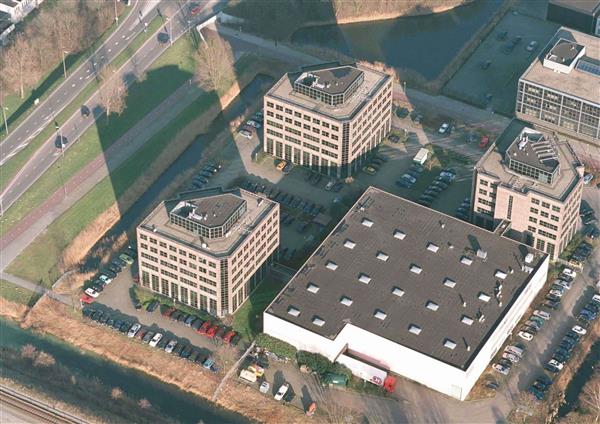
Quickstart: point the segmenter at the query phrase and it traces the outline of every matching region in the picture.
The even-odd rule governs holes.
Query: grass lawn
[[[50,167],[5,213],[0,220],[0,225],[4,233],[43,202],[62,185],[62,182],[68,180],[95,158],[100,155],[115,141],[191,77],[194,65],[193,43],[189,37],[182,37],[149,68],[143,81],[134,82],[129,88],[126,107],[121,115],[112,115],[108,121],[104,115],[81,136],[80,140],[64,152],[66,154]],[[5,165],[12,166],[19,163],[17,155]],[[95,86],[90,85],[83,91],[95,91]],[[76,103],[77,108],[82,103]]]
[[[41,102],[63,82],[63,69],[62,62],[59,62],[56,67],[43,77],[40,84],[33,89],[26,91],[23,100],[18,93],[4,96],[4,105],[7,109],[7,118],[9,129],[18,126],[27,116],[31,112],[35,99],[39,98]],[[115,31],[118,26],[113,23],[90,47],[83,51],[76,54],[67,55],[65,58],[65,64],[68,74],[78,68],[94,51],[100,47],[111,34]],[[133,8],[125,7],[119,16],[120,23],[127,17]],[[0,140],[6,136],[4,125],[0,130]]]
[[[250,295],[249,297],[239,310],[235,313],[232,326],[234,330],[238,332],[244,339],[249,341],[255,338],[262,330],[262,313],[268,305],[283,288],[283,284],[280,282],[267,277]]]
[[[41,296],[42,295],[16,285],[12,283],[5,280],[0,280],[0,297],[1,297],[9,301],[25,305],[30,307],[34,305]]]

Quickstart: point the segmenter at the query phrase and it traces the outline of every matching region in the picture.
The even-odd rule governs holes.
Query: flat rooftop
[[[190,247],[214,256],[225,256],[235,249],[275,206],[275,203],[265,198],[242,189],[236,189],[224,191],[220,187],[190,191],[182,193],[175,199],[163,201],[152,211],[139,226],[154,232],[178,242],[186,244]],[[182,201],[206,203],[206,202],[221,203],[226,202],[230,203],[246,201],[247,209],[230,231],[228,236],[216,239],[203,238],[175,224],[169,223],[169,213]]]
[[[333,340],[348,323],[463,370],[467,368],[529,281],[532,275],[522,270],[525,257],[531,252],[529,266],[536,272],[546,255],[526,246],[483,229],[370,186],[269,307],[266,312]],[[321,319],[320,326],[314,323],[315,316]],[[500,298],[495,296],[502,284]]]
[[[542,132],[546,139],[550,141],[557,156],[559,171],[551,184],[547,184],[510,170],[505,162],[505,156],[508,149],[512,146],[524,129],[531,128],[525,122],[514,119],[497,140],[494,146],[489,149],[479,161],[476,166],[478,171],[497,178],[503,184],[516,190],[525,192],[531,190],[563,202],[580,179],[579,169],[582,165],[566,139],[562,135],[558,135],[558,141],[554,140],[552,135],[536,128],[535,132]]]
[[[549,4],[554,4],[562,7],[586,13],[592,15],[600,9],[600,0],[550,0]]]
[[[597,37],[561,27],[538,56],[523,74],[521,78],[531,82],[587,101],[594,104],[600,104],[600,77],[578,69],[576,64],[575,69],[567,74],[553,71],[553,70],[543,66],[543,59],[561,38],[585,46],[585,54],[582,59],[596,63],[600,61],[600,44]]]
[[[352,66],[341,66],[339,67],[308,72],[304,79],[300,78],[298,82],[305,86],[318,88],[319,90],[329,94],[342,94],[363,72]]]
[[[508,148],[506,154],[515,160],[520,162],[537,168],[550,173],[554,172],[560,163],[554,146],[554,142],[549,140],[546,135],[536,130],[528,128],[524,128],[520,134]]]
[[[181,201],[180,204],[185,205],[176,212],[179,216],[186,217],[207,227],[216,227],[224,225],[226,222],[246,201],[240,197],[230,193],[226,193],[187,201]]]
[[[269,91],[266,96],[280,100],[309,111],[319,113],[337,120],[344,119],[351,119],[378,91],[391,77],[386,74],[361,65],[339,65],[334,66],[328,64],[323,68],[319,69],[318,67],[303,68],[299,72],[289,73],[285,74]],[[350,68],[357,70],[351,73],[347,69],[343,72],[348,75],[343,78],[347,80],[349,86],[362,72],[364,76],[364,80],[360,86],[356,91],[344,104],[331,106],[302,94],[294,91],[294,83],[303,73],[308,71],[313,74],[333,75],[337,72],[335,68]]]

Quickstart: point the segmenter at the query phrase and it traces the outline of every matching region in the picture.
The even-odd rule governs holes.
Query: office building
[[[265,122],[264,135],[264,151],[273,156],[331,176],[344,177],[360,169],[368,153],[382,142],[391,128],[392,96],[392,77],[361,65],[341,65],[337,63],[302,68],[299,72],[285,74],[264,97]]]
[[[520,243],[375,188],[370,187],[350,210],[264,312],[264,332],[289,343],[300,349],[318,353],[343,364],[359,375],[368,367],[395,373],[463,401],[477,380],[513,329],[547,279],[548,255]]]
[[[179,302],[221,317],[233,313],[240,307],[263,278],[266,268],[279,244],[279,205],[261,196],[239,189],[223,191],[220,187],[183,193],[178,198],[161,202],[137,228],[137,240],[140,283],[144,288],[171,298]]]
[[[42,0],[0,0],[0,11],[8,14],[12,22],[16,23],[20,21],[37,7],[44,1]]]
[[[560,28],[542,52],[527,69],[519,80],[516,107],[516,116],[520,119],[545,128],[600,146],[600,43],[597,37],[564,28]]]
[[[578,31],[593,35],[600,36],[600,0],[549,0],[547,11],[547,19]]]
[[[490,229],[494,228],[503,221],[510,221],[510,236],[549,254],[552,259],[556,259],[568,244],[577,231],[578,214],[582,196],[584,168],[567,141],[528,127],[522,122],[514,119],[497,141],[478,162],[474,169],[472,196],[472,223]]]

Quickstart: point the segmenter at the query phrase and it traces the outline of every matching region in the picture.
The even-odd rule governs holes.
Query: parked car
[[[446,134],[449,130],[450,128],[450,124],[446,122],[442,123],[438,130],[438,133],[442,134]]]
[[[177,341],[173,339],[168,342],[164,349],[166,353],[172,353],[178,343]]]
[[[527,341],[531,341],[532,340],[534,336],[530,332],[524,331],[519,331],[518,336]]]
[[[533,315],[541,318],[545,320],[549,320],[551,317],[550,313],[547,312],[542,310],[534,310]]]
[[[281,401],[287,392],[289,388],[289,383],[283,383],[285,384],[281,385],[274,397],[275,400],[277,401]]]
[[[538,46],[538,42],[534,40],[535,41],[532,41],[527,45],[526,50],[530,52],[534,51],[537,47]]]
[[[520,358],[520,357],[514,354],[507,352],[503,352],[502,354],[502,358],[504,359],[508,359],[510,362],[515,363],[519,362]]]
[[[136,323],[132,325],[128,332],[127,336],[130,338],[132,338],[136,336],[137,332],[141,329],[141,325],[138,323]]]
[[[149,343],[150,346],[152,347],[156,347],[160,341],[163,337],[164,336],[160,333],[156,333],[152,338]]]
[[[94,289],[90,287],[84,290],[85,294],[93,298],[97,298],[99,296],[99,292]]]
[[[403,174],[401,178],[402,179],[407,181],[412,184],[416,183],[416,178],[409,174]]]
[[[253,127],[257,129],[259,129],[263,126],[261,124],[254,120],[248,120],[246,123],[246,125]]]
[[[584,335],[587,334],[587,330],[584,328],[578,325],[575,325],[572,329],[574,332],[580,335]]]
[[[504,375],[508,375],[510,372],[510,368],[509,368],[497,363],[492,365],[492,368],[497,372]]]
[[[245,138],[250,139],[252,138],[252,133],[250,131],[243,129],[239,131],[239,135]]]
[[[362,169],[363,172],[369,175],[375,175],[377,171],[372,165],[366,165],[368,166],[364,166]]]
[[[576,278],[577,274],[575,271],[570,268],[567,267],[563,269],[562,274],[573,279]]]
[[[160,302],[158,300],[154,299],[147,305],[146,310],[146,311],[151,313],[152,312],[160,305]]]

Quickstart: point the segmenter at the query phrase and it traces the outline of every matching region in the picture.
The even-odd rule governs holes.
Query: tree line
[[[38,84],[42,77],[58,66],[62,66],[63,54],[66,56],[79,53],[91,46],[115,20],[114,0],[104,0],[92,1],[78,0],[76,1],[52,1],[43,3],[39,10],[30,18],[11,36],[7,45],[0,50],[0,80],[4,94],[18,94],[23,99],[27,90],[32,89]]]

